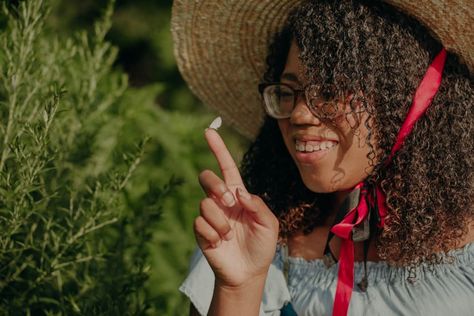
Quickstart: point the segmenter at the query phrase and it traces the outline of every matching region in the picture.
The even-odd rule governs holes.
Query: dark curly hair
[[[401,148],[387,167],[384,162],[389,155],[399,130],[411,104],[414,93],[429,65],[442,47],[429,31],[415,20],[380,1],[321,0],[304,2],[291,12],[282,31],[275,35],[269,51],[264,82],[278,81],[284,68],[291,40],[295,40],[301,52],[300,57],[305,67],[305,79],[325,85],[334,85],[341,91],[361,91],[363,108],[370,118],[361,123],[367,126],[369,133],[365,141],[370,147],[375,134],[376,141],[368,156],[374,168],[367,178],[368,183],[378,183],[386,194],[388,210],[385,227],[376,234],[376,247],[380,258],[397,265],[411,265],[426,261],[433,262],[438,260],[435,252],[451,250],[468,231],[468,226],[473,218],[473,202],[474,123],[472,77],[467,67],[454,54],[448,53],[441,86],[425,115],[417,122]],[[244,156],[241,165],[242,174],[248,190],[262,197],[280,221],[280,243],[299,230],[306,234],[325,221],[331,194],[314,193],[304,185],[297,168],[284,143],[276,120],[267,116],[257,137]]]

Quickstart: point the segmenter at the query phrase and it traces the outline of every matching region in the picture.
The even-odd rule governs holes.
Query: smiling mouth
[[[324,141],[300,141],[296,140],[295,145],[296,152],[303,153],[309,153],[325,151],[334,147],[338,144],[336,141],[332,141],[328,140]]]

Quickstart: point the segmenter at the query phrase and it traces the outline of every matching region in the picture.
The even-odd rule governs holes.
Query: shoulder
[[[210,306],[214,289],[214,274],[205,257],[198,247],[194,253],[190,261],[190,265],[189,272],[182,284],[180,285],[179,290],[188,297],[195,309],[194,313],[198,312],[201,315],[206,315]],[[283,267],[279,251],[277,248],[273,261],[269,268],[265,285],[264,290],[261,307],[260,316],[279,315],[279,311],[286,303],[290,301],[290,294],[288,290],[282,268]]]

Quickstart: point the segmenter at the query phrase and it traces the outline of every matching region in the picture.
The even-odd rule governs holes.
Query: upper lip
[[[325,138],[320,136],[307,134],[305,135],[294,135],[293,138],[296,141],[304,142],[311,141],[326,141],[339,142],[335,139]]]

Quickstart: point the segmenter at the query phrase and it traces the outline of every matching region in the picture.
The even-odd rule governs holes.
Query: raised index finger
[[[225,183],[229,186],[235,185],[236,186],[240,186],[245,190],[241,176],[236,164],[233,159],[226,146],[224,142],[216,130],[210,128],[205,131],[205,137],[211,150],[216,158],[223,176]]]

